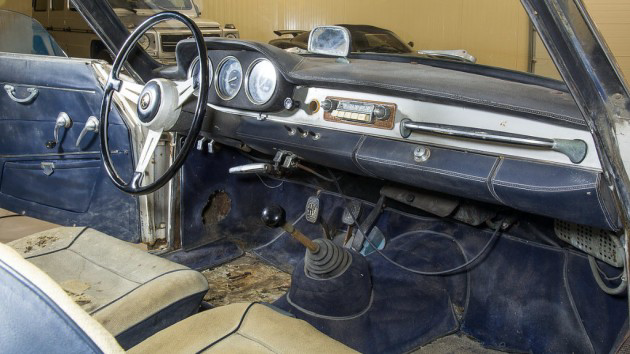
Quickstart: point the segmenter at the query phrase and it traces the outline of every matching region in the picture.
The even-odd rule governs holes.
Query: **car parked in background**
[[[369,25],[357,25],[341,24],[340,26],[348,29],[351,35],[352,45],[351,52],[358,53],[381,53],[392,54],[415,55],[423,57],[427,57],[452,60],[472,63],[476,63],[476,58],[465,50],[417,50],[412,49],[414,42],[405,43],[398,35],[389,30]],[[278,30],[273,32],[280,37],[269,42],[270,44],[283,49],[299,53],[307,51],[309,36],[312,31],[296,30]]]
[[[111,56],[104,44],[91,29],[69,0],[33,0],[33,17],[41,23],[52,35],[69,56],[76,57],[100,59],[111,61]],[[218,22],[201,19],[199,7],[194,0],[108,0],[112,8],[123,24],[132,30],[152,15],[167,10],[180,12],[193,19],[200,29],[205,37],[239,38],[239,32],[233,24],[226,24],[222,29]],[[170,21],[160,24],[144,35],[139,43],[152,57],[163,63],[175,63],[175,48],[178,42],[190,37],[190,31],[180,23]]]

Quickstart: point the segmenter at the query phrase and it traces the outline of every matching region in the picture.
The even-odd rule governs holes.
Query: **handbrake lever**
[[[266,163],[252,163],[254,164],[249,164],[238,166],[232,167],[228,170],[230,174],[252,174],[265,173],[269,173],[273,171],[273,165]]]
[[[273,164],[269,163],[255,163],[237,166],[228,169],[230,174],[256,174],[260,173],[271,174],[278,176],[285,172],[293,170],[297,167],[299,159],[295,154],[287,151],[278,151],[274,157]]]

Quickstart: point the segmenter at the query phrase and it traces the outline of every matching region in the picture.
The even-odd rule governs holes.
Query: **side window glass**
[[[60,11],[64,9],[64,6],[65,0],[52,0],[52,10],[55,11]]]
[[[33,0],[33,10],[38,12],[45,11],[47,10],[47,6],[48,0]]]
[[[11,11],[4,10],[0,10],[0,52],[54,56],[66,57],[66,55],[53,38],[37,21],[26,15]]]

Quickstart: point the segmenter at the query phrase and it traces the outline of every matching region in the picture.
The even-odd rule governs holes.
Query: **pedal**
[[[624,250],[618,237],[609,231],[587,226],[580,225],[563,221],[555,220],[554,225],[554,229],[556,234],[559,238],[584,252],[614,267],[623,267],[623,254]]]
[[[316,196],[312,196],[308,198],[305,209],[305,219],[309,222],[313,224],[315,224],[318,222],[320,209],[320,199]]]
[[[347,226],[347,230],[344,237],[343,242],[343,246],[346,248],[352,248],[352,243],[351,241],[353,237],[355,228],[355,224],[358,225],[358,219],[360,216],[362,209],[362,205],[360,201],[353,200],[348,203],[344,208],[342,218],[342,222]]]
[[[360,217],[362,209],[362,205],[360,201],[353,200],[348,203],[344,209],[342,219],[343,223],[349,226],[354,226],[356,221],[358,225],[358,218]]]

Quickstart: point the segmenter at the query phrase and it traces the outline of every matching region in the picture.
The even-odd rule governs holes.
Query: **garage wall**
[[[283,29],[310,29],[316,25],[341,23],[360,24],[370,24],[392,30],[406,41],[415,41],[415,49],[465,49],[478,57],[479,63],[525,71],[528,67],[529,34],[528,19],[518,0],[425,0],[419,1],[397,0],[196,0],[202,4],[203,17],[224,23],[233,23],[240,29],[242,38],[267,42],[275,37],[272,30]],[[610,47],[626,77],[630,79],[630,0],[584,0],[590,13]],[[553,77],[559,76],[542,43],[537,39],[535,43],[535,73]],[[31,15],[31,0],[0,0],[0,8],[16,11]]]
[[[32,7],[31,0],[0,0],[0,9],[5,9],[20,12],[25,14],[31,16],[32,11]]]
[[[585,0],[587,9],[610,48],[627,80],[630,79],[630,0]],[[559,78],[560,76],[546,50],[541,40],[537,36],[535,44],[535,59],[534,72],[541,75]]]
[[[200,0],[203,4],[203,16],[221,23],[234,23],[239,29],[243,38],[267,42],[275,37],[272,30],[283,29],[310,29],[315,25],[344,23],[355,24],[370,24],[392,30],[406,41],[415,41],[415,49],[465,49],[477,57],[480,63],[524,71],[528,70],[529,32],[527,16],[519,0],[425,0],[419,1],[397,0],[220,0]],[[613,52],[626,77],[630,79],[630,0],[584,0],[590,13]],[[535,72],[545,76],[559,77],[542,43],[537,39],[535,47]]]
[[[285,29],[310,29],[317,25],[345,23],[350,24],[369,24],[389,29],[398,34],[403,40],[415,42],[415,49],[465,49],[477,57],[480,63],[523,70],[527,70],[528,52],[528,22],[527,17],[518,0],[426,0],[420,1],[398,0],[257,0],[202,0],[203,16],[221,23],[234,23],[239,29],[243,38],[267,42],[275,37],[272,30]]]

